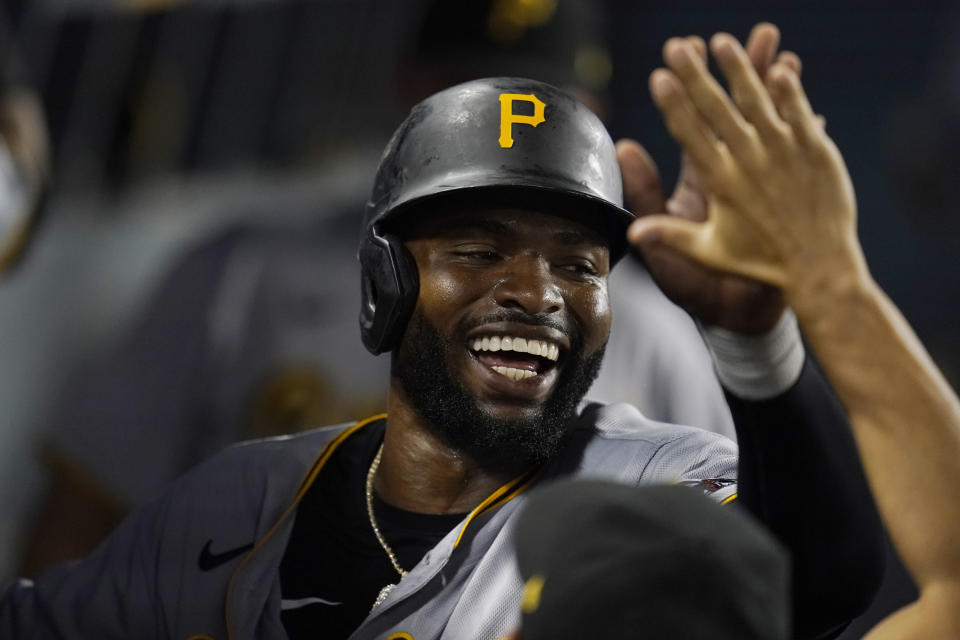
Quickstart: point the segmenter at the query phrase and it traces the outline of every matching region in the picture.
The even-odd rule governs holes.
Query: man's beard
[[[486,412],[464,386],[455,380],[449,369],[445,356],[449,349],[467,349],[465,339],[458,344],[446,340],[432,324],[417,309],[411,317],[406,334],[393,358],[391,369],[392,376],[398,378],[411,405],[439,436],[486,471],[499,474],[512,474],[541,465],[559,451],[564,436],[573,424],[581,400],[598,374],[606,344],[591,355],[583,359],[580,339],[573,335],[571,349],[553,390],[533,417],[528,419],[508,420],[493,416]],[[502,319],[517,319],[512,312]]]

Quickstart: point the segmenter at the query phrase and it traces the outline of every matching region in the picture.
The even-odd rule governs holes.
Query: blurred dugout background
[[[230,221],[269,212],[276,219],[324,215],[309,203],[361,193],[372,178],[375,160],[406,104],[401,62],[421,20],[424,2],[380,0],[193,0],[3,0],[6,41],[19,47],[18,60],[6,62],[39,91],[45,104],[54,152],[53,179],[44,223],[22,265],[0,282],[0,577],[7,577],[17,565],[18,537],[45,481],[35,454],[36,440],[72,369],[115,342],[182,248]],[[678,154],[648,96],[646,81],[666,37],[728,30],[742,39],[757,20],[771,20],[782,28],[784,46],[801,54],[808,93],[848,162],[858,194],[861,236],[874,274],[905,313],[955,386],[960,382],[960,215],[956,213],[960,166],[955,156],[960,140],[960,15],[946,3],[778,3],[774,9],[747,2],[662,3],[624,0],[597,0],[596,7],[607,11],[602,47],[580,53],[579,66],[594,90],[607,98],[610,133],[639,139],[659,162],[668,186],[676,173]],[[514,32],[528,28],[511,22],[512,11],[551,17],[553,0],[497,0],[503,12],[495,28],[508,56]]]

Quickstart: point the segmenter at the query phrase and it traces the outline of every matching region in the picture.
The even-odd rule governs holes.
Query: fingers
[[[693,159],[695,163],[702,167],[717,167],[726,163],[727,157],[722,146],[718,145],[714,133],[704,121],[687,94],[683,86],[674,74],[664,69],[657,69],[650,75],[650,90],[656,104],[663,114],[667,127],[673,136]]]
[[[772,153],[789,145],[794,138],[804,144],[814,144],[823,128],[811,109],[799,80],[802,66],[799,56],[789,50],[775,54],[779,41],[779,33],[774,25],[762,24],[753,29],[746,50],[729,34],[716,34],[708,45],[731,86],[729,95],[709,72],[699,52],[696,38],[671,39],[664,46],[664,58],[671,72],[657,69],[651,77],[651,90],[672,132],[701,168],[708,167],[722,159],[726,150],[714,138],[719,138],[743,167],[750,172],[767,161],[762,147],[767,146]],[[766,66],[767,71],[763,80],[756,70]]]
[[[770,23],[763,22],[754,26],[744,46],[747,56],[760,79],[765,79],[771,66],[774,62],[787,65],[800,77],[802,66],[800,58],[793,51],[785,51],[777,52],[780,41],[780,33],[778,28]]]
[[[665,246],[694,259],[700,258],[700,249],[703,245],[701,238],[706,229],[704,224],[683,219],[668,215],[652,215],[634,221],[628,229],[627,234],[628,240],[635,245],[652,243]]]
[[[706,220],[708,208],[708,188],[701,173],[687,153],[683,153],[675,191],[667,201],[665,208],[668,213],[690,220],[699,221]]]
[[[771,96],[780,116],[791,128],[798,141],[805,146],[811,146],[820,142],[822,137],[824,121],[814,113],[802,87],[798,75],[786,65],[777,64],[771,68],[768,80]]]
[[[801,63],[799,58],[794,52],[788,51],[777,52],[781,38],[779,30],[774,24],[762,22],[753,27],[744,47],[749,60],[760,78],[766,78],[769,69],[774,62],[786,64],[799,76],[801,72]]]
[[[682,84],[684,89],[713,132],[738,154],[745,155],[750,154],[753,141],[751,134],[751,128],[731,102],[728,95],[712,75],[708,72],[705,64],[688,42],[680,39],[671,39],[664,45],[664,58],[670,68]]]
[[[764,78],[776,55],[780,40],[780,33],[777,27],[770,23],[759,23],[752,29],[745,46],[746,53],[759,77]]]
[[[762,138],[769,140],[783,135],[784,129],[765,87],[746,52],[732,36],[722,33],[714,36],[710,43],[710,49],[728,80],[733,100],[748,122],[754,125]]]
[[[776,62],[786,66],[792,70],[798,77],[801,76],[802,67],[802,63],[798,55],[791,51],[784,51],[778,54]],[[760,74],[761,78],[766,78],[767,74]]]
[[[693,35],[695,36],[688,36],[685,40],[689,45],[693,47],[701,60],[706,64],[707,58],[707,47],[705,42],[701,37]]]
[[[639,216],[660,212],[664,212],[664,198],[661,181],[656,164],[642,146],[632,139],[622,139],[616,143],[616,153],[621,170],[624,192],[624,197],[628,208]]]

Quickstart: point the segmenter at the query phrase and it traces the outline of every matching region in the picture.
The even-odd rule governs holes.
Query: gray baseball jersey
[[[281,596],[278,569],[291,532],[297,504],[342,441],[374,420],[233,446],[180,479],[166,495],[135,512],[95,552],[82,561],[46,572],[36,583],[22,580],[9,586],[0,601],[0,636],[10,639],[60,637],[211,639],[286,639],[280,616]],[[627,404],[591,405],[582,412],[567,446],[532,478],[520,478],[498,489],[437,544],[351,635],[351,640],[492,640],[502,638],[518,624],[522,588],[513,553],[510,534],[520,506],[537,486],[563,475],[604,478],[629,484],[687,482],[736,477],[737,445],[715,433],[652,421]],[[714,498],[725,502],[735,497],[735,482],[707,482]]]

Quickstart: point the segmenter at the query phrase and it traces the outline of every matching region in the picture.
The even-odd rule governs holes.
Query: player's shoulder
[[[692,477],[717,477],[729,475],[736,466],[737,445],[721,435],[697,428],[660,422],[647,418],[634,406],[622,403],[605,404],[593,403],[583,408],[575,430],[557,462],[556,471],[573,470],[580,475],[608,477],[621,481],[674,481],[688,476],[692,470],[697,472]]]
[[[279,466],[288,469],[305,469],[312,465],[325,448],[339,436],[359,423],[349,422],[312,429],[291,434],[267,437],[242,441],[228,446],[210,460],[210,464],[224,468],[239,466],[249,471],[253,468],[261,468],[265,471],[273,471]]]
[[[202,486],[206,492],[222,486],[223,493],[245,489],[252,494],[258,493],[256,487],[270,485],[274,487],[298,485],[314,463],[336,438],[353,427],[358,423],[344,423],[291,434],[244,441],[230,445],[186,473],[175,485],[175,491],[189,493]]]
[[[254,455],[267,451],[274,451],[281,452],[289,450],[301,450],[305,448],[322,447],[342,433],[360,423],[353,421],[310,429],[293,433],[246,440],[235,443],[226,448],[223,452],[237,452],[237,455]]]
[[[701,428],[657,421],[647,417],[634,405],[626,403],[591,403],[585,407],[581,413],[577,428],[592,430],[595,438],[613,443],[636,443],[642,446],[659,446],[676,441],[712,443],[719,442],[731,442],[726,438],[718,434]]]
[[[260,536],[263,522],[276,522],[293,501],[299,489],[314,467],[342,436],[358,423],[331,426],[286,436],[247,441],[229,446],[192,469],[175,481],[160,499],[165,522],[190,522],[191,531],[195,531],[199,537],[209,537],[227,527],[251,536]]]

